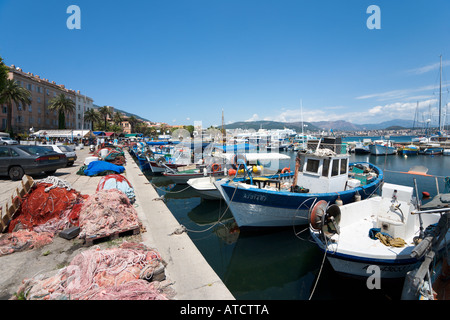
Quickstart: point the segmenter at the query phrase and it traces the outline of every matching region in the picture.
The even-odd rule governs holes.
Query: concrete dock
[[[159,196],[130,155],[125,151],[126,161],[124,174],[134,189],[136,196],[135,208],[145,230],[139,234],[140,241],[148,247],[156,249],[167,264],[165,270],[166,278],[173,283],[172,287],[176,293],[174,300],[234,300],[233,296],[204,258],[186,232],[178,233],[181,227],[163,201],[159,201]],[[69,263],[75,255],[90,248],[82,245],[78,239],[66,240],[56,236],[53,243],[41,248],[0,256],[0,264],[2,268],[0,275],[0,299],[9,299],[17,290],[24,279],[33,277],[41,274],[54,272]],[[84,163],[84,159],[89,156],[89,150],[85,148],[77,151],[78,158],[74,166],[57,170],[54,176],[66,181],[76,190],[85,195],[94,194],[101,176],[91,177],[75,174]],[[7,177],[0,177],[0,206],[10,199],[13,192],[21,183],[12,181]],[[32,177],[36,180],[43,179],[46,175]]]

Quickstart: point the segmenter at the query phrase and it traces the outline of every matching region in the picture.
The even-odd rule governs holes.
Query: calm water
[[[364,281],[345,278],[336,274],[326,260],[322,266],[323,254],[309,238],[309,231],[304,227],[288,228],[272,230],[240,232],[235,223],[232,214],[227,210],[225,201],[202,200],[194,190],[184,185],[176,185],[166,178],[147,175],[157,188],[160,195],[165,194],[166,204],[179,222],[189,230],[189,235],[210,265],[237,299],[296,300],[308,300],[313,292],[312,300],[340,299],[345,300],[361,299],[400,300],[403,282],[399,281],[383,283],[380,290],[368,290]],[[416,165],[427,166],[429,174],[441,176],[450,175],[450,156],[430,156],[420,155],[407,157],[396,155],[385,156],[351,155],[351,161],[365,161],[373,163],[385,170],[385,182],[414,186],[412,179],[416,176],[419,192],[428,191],[432,196],[436,194],[436,182],[434,178],[417,176],[401,173]],[[281,162],[281,167],[289,166],[294,167],[295,152],[285,152],[291,156],[291,161]],[[440,190],[444,192],[444,177],[439,177],[438,182]],[[223,216],[219,223],[216,221]]]

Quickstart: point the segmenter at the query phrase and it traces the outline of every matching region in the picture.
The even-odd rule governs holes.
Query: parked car
[[[0,137],[0,145],[18,145],[18,141],[14,140],[9,137]]]
[[[25,145],[8,145],[6,146],[0,146],[0,175],[8,176],[13,180],[21,180],[24,174],[32,175],[44,172],[49,175],[51,175],[55,173],[57,169],[66,167],[67,163],[67,157],[63,154],[48,150],[48,149],[41,146]]]
[[[76,160],[77,159],[77,155],[75,151],[72,147],[65,145],[46,145],[45,147],[58,153],[62,153],[66,155],[67,159],[67,166],[72,166]]]

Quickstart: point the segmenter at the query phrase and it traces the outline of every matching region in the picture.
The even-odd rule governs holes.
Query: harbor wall
[[[165,271],[167,278],[173,282],[173,287],[177,293],[174,299],[181,300],[234,300],[234,297],[197,248],[186,232],[181,232],[182,227],[159,196],[155,189],[145,176],[129,153],[125,151],[126,162],[125,169],[125,175],[133,187],[136,195],[136,208],[139,218],[146,230],[142,235],[144,244],[157,249],[167,264]]]

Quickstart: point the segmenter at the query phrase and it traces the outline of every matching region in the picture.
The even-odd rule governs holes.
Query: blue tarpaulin
[[[105,161],[93,161],[88,164],[88,166],[86,170],[84,170],[84,174],[88,176],[93,176],[98,175],[103,172],[106,171],[113,171],[117,173],[121,173],[125,171],[125,169],[123,166],[119,166]]]

